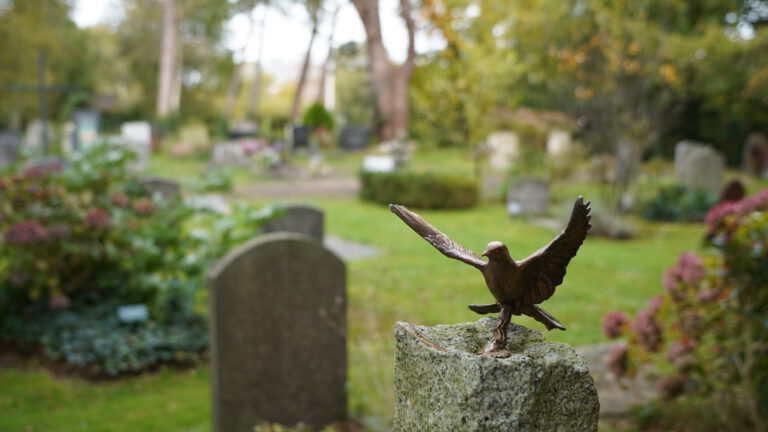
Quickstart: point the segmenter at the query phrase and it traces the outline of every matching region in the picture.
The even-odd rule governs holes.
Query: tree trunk
[[[408,88],[415,61],[415,49],[414,45],[415,25],[411,15],[412,9],[409,0],[400,0],[401,16],[405,22],[408,33],[409,44],[407,58],[401,66],[395,66],[391,63],[382,38],[380,21],[378,9],[378,0],[352,0],[361,18],[366,32],[369,61],[370,80],[376,103],[377,122],[376,129],[379,140],[384,141],[396,139],[398,135],[407,133],[409,118]]]
[[[328,73],[328,66],[331,61],[331,58],[333,50],[333,38],[337,20],[337,16],[341,6],[336,6],[332,14],[330,29],[327,40],[328,52],[326,59],[323,63],[321,71],[316,101],[324,105],[325,98],[326,76]]]
[[[298,117],[303,89],[306,83],[307,74],[311,58],[311,51],[315,37],[316,37],[318,29],[318,22],[317,17],[312,17],[313,24],[311,36],[302,67],[299,79],[292,103],[291,112],[291,122],[295,124]]]
[[[250,119],[255,119],[258,115],[260,107],[260,103],[262,75],[262,64],[265,38],[264,37],[266,18],[269,10],[265,7],[264,12],[258,25],[259,31],[258,40],[259,38],[259,51],[258,56],[254,70],[254,74],[250,96],[248,100],[248,105],[247,114]]]
[[[248,31],[247,31],[245,40],[240,49],[240,56],[241,60],[234,68],[227,94],[224,111],[224,119],[230,121],[235,107],[242,77],[242,71],[244,67],[245,61],[244,57],[250,45],[254,29],[254,24],[253,11],[249,11]]]
[[[165,117],[177,113],[180,105],[181,81],[181,55],[179,35],[179,12],[175,0],[163,0],[163,25],[157,95],[156,104],[156,116]]]

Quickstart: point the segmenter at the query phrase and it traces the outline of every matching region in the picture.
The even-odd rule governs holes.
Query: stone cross
[[[322,243],[324,239],[324,214],[322,210],[311,205],[297,204],[293,204],[285,206],[285,215],[278,219],[273,220],[265,224],[262,228],[263,232],[267,233],[278,232],[293,232],[307,235]]]
[[[341,259],[307,236],[291,233],[274,233],[259,237],[234,250],[216,264],[209,275],[210,301],[210,327],[212,366],[213,430],[219,432],[252,431],[255,425],[265,422],[293,426],[301,422],[317,428],[346,419],[346,269]]]

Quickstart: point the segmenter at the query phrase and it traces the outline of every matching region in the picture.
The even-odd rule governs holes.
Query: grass
[[[445,258],[382,206],[362,203],[354,199],[317,199],[312,201],[326,211],[326,233],[378,247],[383,255],[348,263],[349,381],[350,411],[372,429],[387,429],[394,411],[393,365],[394,359],[393,330],[396,320],[425,324],[454,323],[478,319],[465,305],[493,301],[477,271],[463,263]],[[9,366],[0,371],[0,430],[113,431],[208,431],[210,427],[210,402],[208,366],[189,371],[167,370],[112,382],[91,383],[71,378],[58,378],[38,368],[21,369]],[[703,226],[638,223],[641,235],[635,240],[623,242],[590,237],[570,265],[564,283],[543,307],[568,327],[566,332],[547,332],[548,339],[580,345],[603,341],[600,329],[602,315],[617,308],[632,313],[661,291],[660,276],[679,253],[699,247]],[[492,239],[506,242],[514,258],[523,258],[551,240],[557,232],[517,219],[508,219],[502,204],[488,204],[466,211],[420,211],[427,220],[465,246],[479,252]],[[150,170],[153,174],[179,178],[193,178],[205,168],[206,160],[154,156]],[[464,153],[456,151],[431,155],[418,153],[413,157],[416,168],[444,167],[471,175],[474,166]],[[557,198],[596,194],[596,187],[572,184],[556,189]],[[360,163],[361,154],[334,162],[335,154],[328,158],[341,171],[353,175]],[[535,321],[516,317],[513,322],[546,331]],[[254,178],[244,170],[235,175],[239,185]]]

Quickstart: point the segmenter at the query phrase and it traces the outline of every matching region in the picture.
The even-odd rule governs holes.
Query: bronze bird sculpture
[[[500,320],[485,353],[502,357],[508,355],[505,349],[507,342],[507,329],[512,315],[527,315],[544,324],[548,330],[566,328],[556,319],[537,305],[552,296],[556,287],[563,282],[567,266],[585,239],[590,226],[590,202],[585,203],[580,195],[575,202],[567,227],[553,240],[546,246],[524,260],[516,261],[511,258],[507,246],[497,241],[490,242],[482,255],[488,257],[487,263],[478,255],[455,242],[416,214],[401,205],[390,204],[389,208],[394,213],[416,232],[446,256],[466,263],[480,270],[491,293],[497,302],[485,305],[469,305],[470,309],[479,314],[499,313]]]

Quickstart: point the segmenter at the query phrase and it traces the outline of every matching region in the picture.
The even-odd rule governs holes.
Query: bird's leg
[[[507,343],[507,329],[511,319],[512,311],[512,305],[508,304],[502,304],[500,313],[499,315],[500,321],[493,333],[493,336],[489,345],[485,351],[488,352],[494,352],[505,351]]]

